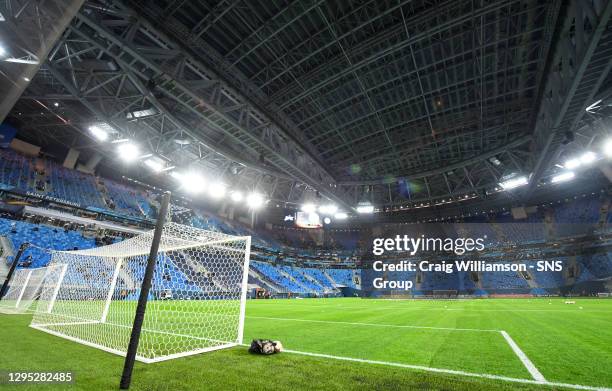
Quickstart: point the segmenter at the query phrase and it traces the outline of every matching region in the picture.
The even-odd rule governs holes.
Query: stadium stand
[[[143,191],[124,185],[108,179],[100,180],[100,187],[95,176],[75,170],[68,169],[51,160],[30,158],[10,150],[0,149],[0,188],[22,192],[28,192],[33,195],[48,196],[58,201],[86,208],[116,212],[125,216],[145,218],[151,215],[151,200],[152,196]]]
[[[31,159],[25,157],[21,155],[8,150],[0,149],[0,185],[7,189],[14,188],[19,188],[28,191],[33,191],[34,172],[31,166]]]
[[[21,263],[23,267],[39,267],[46,266],[50,260],[50,253],[42,249],[61,250],[86,249],[95,247],[95,240],[84,238],[80,232],[71,230],[67,230],[57,227],[52,227],[40,224],[33,224],[25,222],[0,218],[0,235],[8,237],[11,241],[15,249],[25,242],[35,244],[27,249],[22,256]],[[8,257],[7,262],[12,262],[12,257]]]
[[[355,251],[359,242],[359,230],[331,230],[327,232],[324,243],[317,243],[309,230],[301,229],[252,229],[199,209],[179,208],[190,212],[190,217],[186,222],[198,228],[235,235],[251,235],[255,252],[252,266],[257,274],[249,277],[252,284],[289,292],[321,294],[342,287],[357,288],[354,277],[358,269],[330,268],[326,262],[344,262],[351,266],[359,256]],[[42,194],[75,204],[112,211],[119,216],[144,218],[152,216],[155,195],[130,185],[65,168],[51,160],[30,158],[9,150],[0,150],[0,184],[2,188]],[[522,220],[516,220],[507,212],[466,218],[461,221],[436,227],[432,225],[403,225],[403,232],[416,235],[456,237],[466,236],[487,238],[487,256],[491,260],[500,259],[504,253],[495,249],[499,247],[513,246],[516,258],[526,258],[532,261],[557,259],[568,263],[567,257],[550,258],[545,247],[547,223],[544,211],[539,210]],[[612,254],[597,253],[592,255],[577,257],[577,273],[571,279],[558,272],[535,273],[530,283],[519,273],[482,273],[477,278],[467,273],[430,273],[420,283],[419,294],[438,290],[455,290],[481,295],[497,292],[530,292],[537,294],[557,290],[570,281],[575,283],[610,277],[612,273]],[[89,248],[95,245],[94,240],[85,238],[77,231],[66,231],[61,228],[2,219],[0,223],[0,234],[8,237],[17,248],[22,242],[36,243],[39,247],[53,249]],[[594,233],[602,211],[602,200],[595,195],[559,203],[549,208],[558,239]],[[25,259],[31,259],[31,267],[45,266],[49,259],[49,254],[33,246],[25,253]],[[166,275],[169,280],[158,281],[160,287],[172,284],[177,289],[176,281],[180,280],[182,271],[169,265]],[[521,246],[543,246],[542,250],[526,249],[521,251]],[[184,286],[179,289],[197,291],[197,288]],[[542,254],[541,258],[534,258],[533,254]],[[392,235],[392,229],[384,234]]]

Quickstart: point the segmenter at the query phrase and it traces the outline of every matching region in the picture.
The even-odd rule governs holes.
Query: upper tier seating
[[[119,212],[126,215],[138,217],[148,216],[151,211],[148,198],[145,192],[138,190],[108,179],[102,179],[102,180],[115,207],[115,212]]]
[[[1,149],[0,147],[0,185],[18,188],[27,191],[33,191],[33,185],[35,174],[32,165],[32,159],[15,153],[9,150]]]
[[[106,179],[102,181],[108,191],[109,202],[105,202],[103,197],[96,183],[96,179],[93,175],[66,168],[59,164],[50,160],[37,160],[38,173],[46,180],[41,180],[34,169],[34,158],[26,157],[11,150],[0,149],[0,187],[4,186],[24,191],[34,192],[49,196],[72,203],[76,203],[80,206],[112,211],[121,215],[136,217],[147,217],[151,214],[150,197],[146,192]],[[46,182],[45,185],[35,186],[35,182]]]
[[[91,207],[104,208],[104,202],[99,192],[96,187],[95,178],[91,175],[68,169],[56,164],[51,163],[47,165],[48,169],[48,175],[50,182],[50,189],[47,193],[54,197],[77,203],[84,207]]]
[[[82,234],[77,231],[66,231],[61,228],[23,222],[0,218],[0,235],[8,237],[11,241],[16,252],[23,242],[27,242],[35,245],[29,247],[22,256],[20,262],[31,261],[30,267],[39,267],[46,266],[51,258],[50,253],[40,249],[66,250],[95,248],[95,240],[83,238]],[[6,260],[11,262],[13,258]]]

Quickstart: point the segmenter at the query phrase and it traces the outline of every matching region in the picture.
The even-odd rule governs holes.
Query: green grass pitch
[[[272,389],[287,390],[310,389],[423,389],[468,390],[559,389],[564,387],[515,382],[483,376],[491,375],[515,379],[533,379],[532,375],[500,331],[504,330],[548,382],[612,388],[612,299],[576,299],[576,305],[565,304],[563,299],[499,299],[450,301],[341,299],[267,300],[248,302],[245,329],[245,343],[252,338],[278,338],[290,352],[267,357],[248,355],[245,346],[152,364],[137,363],[131,389],[154,390],[206,389]],[[31,315],[0,315],[2,335],[0,370],[73,370],[77,382],[69,388],[86,390],[117,389],[124,358],[28,328]],[[42,386],[15,385],[14,390],[38,389]],[[67,386],[45,385],[49,389],[63,389]],[[431,368],[456,371],[433,372]]]

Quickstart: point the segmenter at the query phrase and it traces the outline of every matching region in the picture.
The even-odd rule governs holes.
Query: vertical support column
[[[246,237],[244,266],[242,279],[241,290],[240,313],[239,317],[238,334],[238,344],[243,344],[244,325],[246,305],[246,301],[248,285],[248,277],[250,258],[251,236]]]
[[[108,313],[112,299],[119,273],[123,262],[123,258],[118,258],[113,275],[109,291],[106,300],[105,305],[100,322],[105,323]]]
[[[58,280],[57,284],[55,288],[50,302],[48,306],[47,313],[51,313],[58,295],[59,291],[67,270],[68,264],[63,264],[63,267]]]
[[[160,210],[157,220],[150,251],[141,288],[134,320],[120,384],[120,389],[129,389],[135,360],[146,309],[148,296],[150,290],[156,264],[157,256],[166,217],[168,213],[169,205],[171,196],[171,192],[165,192],[162,198]]]
[[[28,274],[26,278],[20,293],[15,305],[15,308],[19,308],[18,307],[24,294],[26,288],[28,284],[32,274],[32,270],[29,270]]]

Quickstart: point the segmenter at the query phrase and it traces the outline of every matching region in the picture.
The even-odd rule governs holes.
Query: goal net
[[[52,266],[54,267],[28,268],[16,269],[9,282],[9,285],[5,295],[0,301],[0,312],[7,314],[15,314],[24,313],[30,311],[33,303],[38,297],[43,287],[43,282],[46,278],[46,274],[62,266]],[[47,281],[51,284],[51,278]]]
[[[242,343],[248,272],[250,237],[238,237],[167,222],[163,229],[136,358],[140,361],[150,363],[233,346]],[[45,283],[31,327],[87,345],[120,355],[126,355],[140,290],[153,238],[153,230],[127,240],[110,245],[87,250],[53,252],[52,265],[66,265],[64,272],[48,277],[60,280],[59,284]]]

